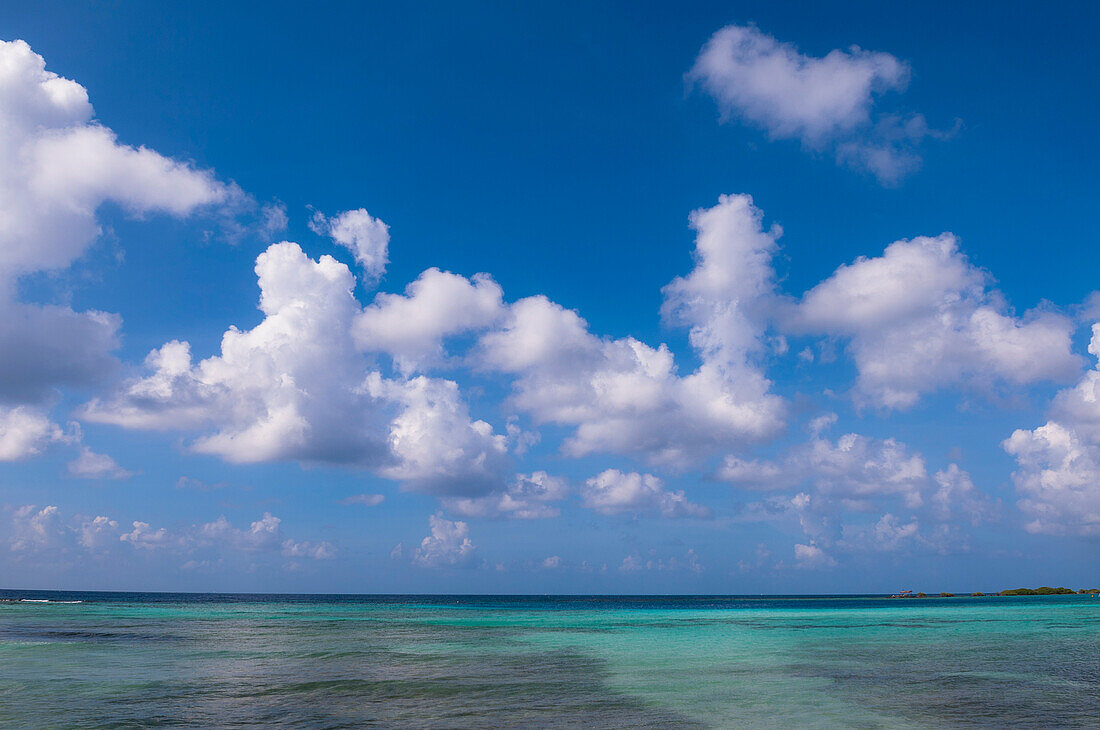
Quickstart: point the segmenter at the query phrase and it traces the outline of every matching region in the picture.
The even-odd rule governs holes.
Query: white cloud
[[[447,567],[469,567],[476,561],[476,548],[469,538],[469,528],[467,523],[460,521],[448,521],[439,514],[429,516],[430,534],[422,540],[413,557],[413,562],[420,566],[436,568]]]
[[[809,569],[831,567],[837,565],[836,560],[821,548],[811,543],[809,544],[794,544],[794,553],[797,567]]]
[[[245,205],[246,199],[236,187],[219,182],[212,173],[162,156],[147,148],[120,144],[111,130],[96,122],[84,87],[46,70],[44,61],[24,41],[0,42],[0,308],[0,349],[6,356],[0,364],[0,402],[41,402],[49,397],[53,387],[64,385],[81,387],[101,381],[116,365],[111,353],[117,346],[118,317],[100,312],[77,312],[67,307],[18,303],[15,292],[17,278],[26,274],[64,268],[85,252],[101,233],[96,211],[105,203],[114,203],[133,216],[159,212],[181,218],[203,208],[211,211]]]
[[[332,544],[326,541],[316,542],[305,541],[303,542],[296,542],[293,540],[288,539],[282,542],[282,553],[284,556],[317,560],[332,559],[336,554],[336,549]]]
[[[133,473],[118,465],[113,458],[105,454],[96,453],[86,446],[81,446],[78,457],[68,463],[68,471],[72,476],[90,479],[123,479],[131,477]]]
[[[963,521],[974,525],[998,518],[998,507],[977,489],[968,473],[953,463],[930,476],[923,457],[895,439],[879,439],[848,433],[833,441],[814,435],[808,442],[792,448],[784,457],[773,461],[749,460],[728,457],[718,476],[738,486],[757,490],[792,491],[743,506],[739,521],[794,523],[815,549],[854,553],[878,550],[931,550],[940,554],[967,549],[966,535],[958,528]],[[831,565],[832,555],[827,558],[799,560],[809,566]]]
[[[699,574],[703,572],[704,568],[693,549],[688,549],[682,557],[658,555],[656,550],[650,550],[645,557],[637,553],[625,556],[619,567],[619,571],[625,573],[634,573],[642,571],[666,572],[687,571]]]
[[[406,287],[405,295],[381,293],[357,318],[354,328],[356,343],[366,351],[385,352],[393,357],[397,367],[405,373],[442,363],[445,357],[443,342],[446,337],[484,329],[503,314],[502,290],[487,274],[477,274],[471,279],[430,267]]]
[[[369,507],[373,507],[379,505],[385,501],[385,496],[381,494],[368,494],[364,493],[350,496],[339,501],[342,505],[353,505],[357,504]]]
[[[1030,520],[1024,526],[1030,532],[1037,533],[1100,536],[1100,443],[1087,427],[1079,429],[1071,422],[1065,424],[1052,420],[1033,430],[1017,429],[1003,444],[1004,449],[1016,458],[1019,469],[1012,474],[1016,490],[1023,497],[1017,505]]]
[[[443,500],[443,506],[447,511],[469,518],[505,517],[515,519],[537,519],[560,516],[560,509],[552,504],[565,498],[570,492],[568,480],[552,476],[544,471],[537,471],[528,475],[518,474],[505,490],[474,498],[448,498]]]
[[[155,529],[148,523],[143,521],[133,521],[131,532],[120,535],[120,541],[126,542],[137,548],[149,550],[168,548],[176,541],[165,527]]]
[[[365,282],[376,282],[384,273],[388,262],[389,228],[382,220],[373,217],[363,208],[345,211],[334,217],[328,218],[318,211],[314,213],[309,225],[316,234],[330,237],[337,243],[351,251],[356,261],[363,269]]]
[[[551,570],[559,568],[562,564],[562,560],[560,556],[554,555],[546,558],[542,561],[541,566],[544,569]]]
[[[924,504],[924,494],[930,487],[925,461],[920,454],[911,452],[906,445],[893,439],[880,440],[849,432],[833,442],[818,436],[795,448],[781,461],[746,460],[731,456],[727,458],[718,473],[719,478],[738,485],[754,489],[771,490],[810,485],[815,492],[834,500],[846,500],[851,504],[858,504],[860,500],[886,496],[898,497],[911,509]]]
[[[780,42],[752,26],[729,25],[716,32],[703,47],[687,79],[699,84],[717,101],[724,118],[734,117],[767,131],[773,139],[798,139],[809,149],[833,148],[839,161],[870,171],[885,183],[894,183],[921,163],[916,148],[925,137],[945,135],[929,129],[923,117],[884,114],[874,118],[871,110],[884,92],[905,90],[909,77],[909,66],[889,53],[865,51],[854,45],[847,50],[834,49],[821,58],[803,54],[792,44]]]
[[[503,483],[508,465],[506,437],[493,432],[492,425],[480,420],[472,420],[455,382],[419,376],[408,381],[386,380],[375,373],[368,377],[365,388],[373,397],[399,405],[401,410],[389,425],[388,446],[398,463],[380,467],[380,473],[401,482],[409,490],[451,496],[476,496],[495,489]]]
[[[481,368],[517,375],[512,404],[542,422],[576,427],[562,447],[568,456],[581,456],[598,452],[637,454],[654,463],[683,465],[719,448],[739,448],[775,434],[783,425],[784,402],[769,392],[770,384],[754,361],[763,348],[759,340],[764,328],[759,321],[773,296],[770,260],[779,230],[762,231],[760,214],[748,196],[723,196],[716,207],[692,213],[691,224],[698,232],[695,270],[687,277],[675,280],[665,290],[664,316],[672,323],[689,327],[691,342],[702,362],[696,372],[679,377],[672,353],[664,345],[654,348],[631,337],[605,340],[590,333],[582,317],[539,295],[512,303],[501,327],[482,336],[474,358]]]
[[[364,361],[351,342],[350,327],[358,306],[351,292],[355,280],[345,265],[326,255],[311,261],[295,243],[274,244],[257,258],[256,269],[261,291],[260,308],[266,318],[250,331],[231,328],[222,337],[221,354],[192,365],[189,343],[174,341],[151,353],[145,362],[149,375],[126,383],[122,391],[109,401],[94,400],[83,410],[86,419],[133,428],[201,429],[213,426],[214,431],[200,436],[191,446],[197,452],[217,455],[233,463],[287,460],[377,463],[385,456],[377,405],[359,388],[365,373]]]
[[[0,405],[0,462],[20,460],[38,455],[51,444],[68,440],[60,428],[38,410],[24,406],[5,408]]]
[[[115,544],[119,541],[118,532],[118,522],[106,516],[98,516],[82,520],[78,528],[78,543],[87,550],[97,550],[106,549]]]
[[[891,243],[880,257],[860,259],[838,268],[834,274],[803,295],[790,324],[801,331],[849,338],[849,348],[858,369],[857,396],[884,408],[909,408],[924,394],[946,387],[963,386],[990,388],[999,383],[1022,385],[1050,379],[1066,379],[1078,371],[1081,362],[1071,351],[1072,320],[1056,313],[1038,310],[1014,317],[999,292],[989,289],[989,276],[965,259],[953,234],[943,234],[935,238],[923,237]]]
[[[61,545],[65,535],[59,508],[51,505],[39,509],[34,505],[25,505],[15,509],[12,514],[9,547],[13,552],[23,552],[56,548]]]
[[[285,242],[273,245],[258,257],[256,265],[264,320],[248,332],[230,328],[222,338],[221,354],[193,364],[188,343],[173,341],[149,354],[146,360],[147,375],[127,382],[114,397],[90,402],[83,410],[86,419],[133,428],[205,431],[190,445],[193,450],[244,463],[294,460],[306,462],[347,463],[372,468],[414,490],[440,494],[473,496],[501,486],[507,469],[507,441],[486,422],[472,419],[454,381],[428,378],[387,379],[372,370],[352,339],[351,328],[361,309],[352,295],[355,279],[345,265],[326,255],[315,261],[308,258],[297,244]]]
[[[598,512],[609,515],[625,513],[658,515],[667,518],[689,517],[698,518],[708,518],[712,515],[710,509],[687,500],[683,491],[665,490],[662,480],[652,474],[624,473],[615,469],[609,469],[587,480],[581,491],[585,506]]]

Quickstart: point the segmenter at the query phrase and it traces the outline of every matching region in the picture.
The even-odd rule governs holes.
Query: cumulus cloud
[[[327,217],[320,212],[315,212],[309,224],[311,230],[320,235],[327,236],[340,245],[352,252],[355,260],[362,268],[366,282],[372,283],[381,278],[388,263],[389,228],[382,220],[373,217],[363,208],[345,211],[332,218]]]
[[[735,118],[768,132],[772,139],[798,139],[805,147],[816,150],[833,149],[839,161],[870,172],[886,183],[894,183],[919,165],[918,145],[927,136],[944,136],[930,129],[921,115],[902,116],[894,114],[872,115],[873,107],[883,93],[905,90],[910,76],[909,66],[889,53],[867,51],[853,45],[848,50],[834,49],[821,58],[803,54],[792,44],[781,42],[752,26],[729,25],[716,32],[703,47],[687,77],[715,98],[725,118]]]
[[[476,548],[469,538],[469,528],[467,522],[446,520],[440,513],[429,516],[430,534],[423,539],[413,555],[414,564],[432,568],[455,567],[470,567],[476,562]]]
[[[100,234],[97,210],[110,202],[134,217],[156,212],[181,218],[200,210],[219,210],[245,204],[246,198],[235,186],[218,181],[212,172],[164,157],[147,148],[122,145],[111,130],[96,121],[85,88],[45,69],[45,61],[23,41],[0,42],[0,310],[0,396],[0,402],[21,403],[43,402],[57,386],[82,387],[102,381],[116,365],[112,352],[117,346],[118,316],[95,311],[77,312],[68,307],[20,303],[16,298],[16,282],[22,275],[65,268],[84,253]]]
[[[354,329],[355,340],[363,350],[388,353],[402,372],[408,373],[441,363],[445,357],[443,344],[446,337],[486,328],[503,314],[502,289],[486,274],[477,274],[471,279],[430,267],[406,287],[405,295],[381,293],[357,318]]]
[[[442,503],[447,511],[467,518],[480,518],[503,517],[514,519],[537,519],[560,516],[560,509],[552,503],[565,499],[571,491],[567,480],[550,475],[544,471],[537,471],[527,475],[519,474],[504,490],[473,498],[447,498]]]
[[[896,439],[877,439],[849,432],[834,441],[819,436],[793,449],[780,461],[748,460],[733,456],[727,457],[718,473],[719,478],[734,484],[752,489],[771,490],[810,486],[817,493],[858,506],[861,500],[885,496],[897,496],[907,507],[916,508],[924,504],[924,493],[931,487],[924,458]]]
[[[260,307],[266,318],[250,331],[231,328],[223,335],[221,353],[193,365],[189,343],[173,341],[150,353],[145,362],[148,375],[128,382],[111,400],[93,400],[83,411],[88,420],[134,428],[215,430],[198,437],[192,448],[236,462],[291,460],[376,463],[386,455],[372,399],[359,388],[364,375],[363,361],[350,339],[350,326],[359,307],[351,293],[355,281],[347,267],[327,255],[311,261],[296,244],[285,242],[271,246],[257,258],[256,269],[261,292]]]
[[[1074,387],[1065,389],[1057,394],[1051,407],[1048,422],[1032,430],[1019,429],[1003,442],[1003,448],[1017,459],[1018,469],[1013,474],[1014,485],[1021,498],[1017,505],[1029,519],[1024,528],[1035,533],[1100,536],[1100,364],[1088,371]],[[1100,360],[1100,323],[1093,324],[1089,352]]]
[[[837,565],[836,560],[820,547],[811,543],[809,544],[794,544],[794,553],[797,567],[809,569],[831,567]]]
[[[176,555],[209,554],[218,558],[234,552],[255,558],[264,555],[323,560],[335,557],[336,547],[327,541],[299,541],[283,535],[280,519],[267,512],[246,528],[237,528],[224,517],[204,524],[168,528],[137,519],[123,528],[117,520],[105,515],[94,516],[76,515],[65,517],[57,506],[24,505],[10,510],[10,517],[0,528],[0,540],[5,540],[9,549],[21,557],[65,558],[74,561],[90,556],[107,556],[120,549],[131,549],[145,555]]]
[[[347,266],[326,255],[312,261],[295,242],[274,243],[256,261],[264,320],[251,330],[229,329],[222,338],[221,353],[193,364],[189,343],[173,341],[150,353],[145,362],[147,374],[129,381],[112,397],[92,400],[82,411],[88,420],[131,428],[189,430],[201,433],[191,444],[191,449],[240,463],[286,461],[350,464],[366,467],[402,482],[406,488],[431,493],[474,496],[503,485],[508,465],[506,436],[496,434],[489,423],[472,418],[455,382],[423,376],[389,379],[374,371],[352,336],[353,324],[362,311],[352,294],[354,278]]]
[[[929,476],[924,457],[896,439],[878,439],[850,432],[833,441],[818,435],[788,451],[782,458],[770,461],[728,457],[718,473],[719,478],[746,489],[786,492],[744,505],[738,519],[753,522],[792,522],[825,557],[797,560],[803,568],[832,565],[833,553],[912,549],[944,553],[966,549],[966,539],[957,526],[965,521],[974,524],[998,519],[998,506],[979,491],[968,473],[953,463]],[[811,550],[805,556],[817,556]]]
[[[683,490],[666,490],[661,479],[651,474],[625,473],[615,469],[609,469],[587,480],[581,491],[585,506],[603,514],[633,513],[639,515],[655,515],[667,518],[689,517],[698,518],[708,518],[712,515],[710,509],[687,500]]]
[[[539,422],[575,427],[562,448],[567,455],[578,456],[601,452],[641,455],[652,463],[683,465],[719,448],[739,448],[777,433],[784,423],[784,402],[769,391],[770,385],[755,359],[762,353],[760,316],[773,296],[770,260],[779,229],[762,230],[760,213],[749,196],[723,196],[717,206],[691,214],[691,225],[698,232],[693,273],[670,284],[665,291],[664,317],[673,324],[686,326],[702,364],[692,373],[680,377],[671,351],[663,344],[654,348],[632,337],[613,339],[596,337],[578,314],[539,295],[511,303],[501,325],[482,336],[472,359],[483,369],[515,375],[513,405]]]
[[[488,492],[503,483],[508,465],[506,437],[495,433],[491,425],[481,420],[472,420],[455,382],[419,376],[408,381],[386,380],[374,372],[366,381],[366,392],[384,401],[399,404],[401,410],[389,425],[388,446],[398,462],[381,468],[379,473],[399,481],[410,490],[443,495],[474,496]]]
[[[923,394],[950,386],[990,388],[1001,383],[1019,386],[1045,380],[1065,380],[1080,369],[1080,359],[1071,352],[1072,320],[1062,315],[1038,309],[1016,318],[999,292],[990,288],[989,275],[966,260],[954,236],[946,233],[934,238],[924,237],[893,242],[880,257],[862,258],[838,268],[835,273],[803,295],[789,323],[794,330],[848,338],[848,347],[858,369],[857,395],[867,402],[885,408],[911,408]]]
[[[0,407],[0,462],[20,460],[38,455],[51,444],[68,440],[62,429],[39,410],[24,406],[9,408]]]

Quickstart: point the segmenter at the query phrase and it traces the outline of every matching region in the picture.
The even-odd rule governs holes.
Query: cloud
[[[58,506],[50,505],[38,509],[36,505],[25,505],[14,509],[10,522],[9,547],[14,552],[24,552],[55,549],[61,545],[65,537],[65,531],[61,521],[61,515]]]
[[[94,120],[86,89],[45,69],[45,61],[23,41],[0,42],[0,214],[0,350],[6,354],[0,363],[0,403],[40,403],[48,399],[57,386],[83,387],[103,381],[117,365],[111,353],[118,346],[118,316],[95,311],[78,312],[63,306],[18,303],[15,284],[22,275],[65,268],[82,255],[100,235],[97,210],[111,202],[133,217],[157,212],[179,218],[204,210],[212,212],[241,207],[249,202],[236,186],[218,181],[212,172],[164,157],[151,149],[120,144],[112,131]]]
[[[911,452],[906,445],[894,439],[877,439],[849,432],[834,442],[818,436],[794,448],[780,461],[745,460],[735,456],[727,457],[718,473],[719,478],[737,485],[757,490],[774,490],[809,486],[816,492],[835,500],[848,500],[854,503],[870,497],[892,496],[900,498],[908,507],[915,508],[924,504],[924,491],[931,487],[924,458],[920,454]]]
[[[69,440],[60,428],[39,410],[23,406],[8,408],[0,407],[0,462],[21,460],[38,455],[51,444]]]
[[[379,505],[385,501],[385,496],[381,494],[368,494],[364,493],[350,496],[341,500],[339,504],[346,505],[353,505],[357,504],[369,507],[373,507]]]
[[[769,264],[778,230],[762,231],[761,214],[748,196],[722,196],[717,207],[692,213],[691,226],[698,232],[693,273],[666,286],[664,316],[673,324],[688,327],[691,342],[702,363],[693,373],[680,377],[671,351],[663,344],[654,348],[632,337],[617,339],[600,338],[590,333],[586,322],[576,313],[539,295],[512,303],[500,326],[482,335],[471,359],[478,368],[516,376],[511,404],[540,422],[571,426],[575,429],[563,444],[563,451],[573,458],[599,452],[639,455],[654,464],[685,465],[720,448],[738,448],[774,435],[784,424],[784,402],[773,393],[756,360],[764,349],[760,341],[764,326],[756,320],[769,306],[773,273]]]
[[[359,465],[402,482],[407,489],[439,494],[476,496],[503,485],[508,466],[506,437],[495,433],[488,422],[472,419],[454,381],[423,377],[387,379],[372,369],[352,337],[353,322],[362,311],[353,296],[354,278],[347,266],[328,256],[310,260],[296,243],[284,242],[270,246],[256,262],[264,320],[251,330],[229,329],[223,336],[220,354],[193,364],[189,343],[173,341],[150,353],[145,362],[147,375],[126,382],[114,396],[91,400],[81,412],[86,419],[131,428],[199,431],[190,448],[237,463],[292,461]]]
[[[446,337],[486,328],[503,314],[502,290],[487,274],[477,274],[471,279],[430,267],[405,288],[405,295],[382,293],[358,316],[354,326],[354,336],[359,346],[366,351],[384,352],[392,356],[398,369],[405,374],[444,362],[445,357],[443,342]]]
[[[812,150],[833,149],[838,161],[869,172],[890,185],[920,165],[918,146],[925,137],[945,135],[930,129],[922,116],[872,115],[874,105],[885,92],[905,91],[910,75],[909,66],[889,53],[866,51],[855,45],[846,50],[834,49],[821,58],[803,54],[792,44],[781,42],[752,26],[729,25],[716,32],[703,47],[687,77],[689,81],[700,85],[718,103],[724,118],[735,118],[766,131],[772,139],[796,139]]]
[[[307,541],[301,542],[288,539],[283,541],[281,553],[285,556],[299,558],[305,558],[315,560],[324,560],[333,558],[336,554],[336,548],[328,541],[314,542]]]
[[[328,236],[338,244],[351,251],[355,260],[363,270],[365,282],[373,283],[382,277],[388,263],[389,228],[382,220],[373,217],[363,208],[345,211],[334,217],[328,218],[318,211],[314,213],[309,224],[310,229],[319,235]]]
[[[914,406],[922,395],[947,387],[977,387],[987,389],[1002,383],[1024,385],[1046,380],[1065,380],[1080,369],[1080,359],[1071,351],[1072,320],[1057,313],[1037,309],[1015,318],[999,292],[990,288],[990,276],[967,261],[953,235],[946,233],[934,238],[924,237],[894,242],[877,258],[860,257],[850,264],[840,266],[831,276],[804,294],[788,324],[792,330],[848,338],[848,348],[858,368],[857,396],[876,406],[902,409]]]
[[[794,553],[797,567],[807,569],[811,569],[833,567],[837,564],[836,560],[821,548],[811,543],[812,544],[794,544]]]
[[[482,420],[472,420],[455,382],[419,376],[408,381],[386,380],[374,372],[366,381],[366,392],[379,399],[400,405],[401,410],[389,425],[388,446],[398,462],[380,468],[379,473],[401,482],[407,489],[433,494],[453,496],[476,496],[490,491],[502,484],[509,465],[506,437],[495,433],[491,425]]]
[[[294,242],[273,244],[257,258],[256,269],[261,292],[260,305],[265,320],[249,331],[230,328],[222,338],[221,353],[193,365],[189,343],[173,341],[150,353],[145,362],[149,375],[125,383],[121,391],[109,400],[93,399],[82,412],[88,420],[133,428],[214,430],[198,437],[191,448],[238,463],[290,460],[377,464],[387,453],[380,433],[383,421],[374,402],[359,388],[364,376],[364,361],[351,342],[350,326],[359,308],[351,292],[355,280],[345,265],[326,255],[311,261]]]
[[[645,556],[635,553],[626,556],[620,564],[619,571],[625,573],[635,573],[643,571],[660,572],[675,572],[686,571],[698,574],[705,570],[693,548],[687,550],[683,557],[671,556],[659,556],[654,548]]]
[[[848,554],[871,551],[922,550],[943,554],[968,549],[966,536],[959,528],[960,523],[978,524],[998,519],[998,506],[978,490],[968,473],[953,463],[929,476],[924,457],[896,439],[878,439],[850,432],[833,441],[815,434],[808,442],[791,448],[782,458],[771,461],[727,458],[717,477],[743,488],[784,493],[742,506],[738,521],[794,523],[816,549]],[[803,567],[831,565],[832,554],[827,559],[798,561]]]
[[[682,517],[703,518],[711,517],[710,509],[687,500],[683,491],[665,490],[662,480],[652,474],[624,473],[615,469],[609,469],[587,480],[581,491],[585,506],[600,513],[610,515],[625,513],[640,515],[655,515],[667,518],[678,518]]]
[[[432,568],[455,567],[470,567],[476,562],[476,548],[469,538],[469,528],[466,522],[445,520],[439,513],[429,516],[430,534],[422,540],[413,557],[414,564]]]
[[[1012,476],[1016,490],[1023,497],[1017,505],[1030,520],[1024,526],[1029,532],[1061,535],[1100,536],[1100,364],[1088,371],[1074,387],[1062,390],[1054,397],[1047,423],[1032,430],[1019,429],[1003,442],[1003,448],[1017,460],[1018,468]],[[1089,352],[1100,361],[1100,323],[1093,324]]]
[[[464,517],[475,518],[505,517],[513,519],[536,519],[560,516],[560,509],[552,504],[565,498],[570,492],[568,480],[552,476],[544,471],[537,471],[528,475],[518,474],[505,490],[474,498],[448,498],[443,500],[443,506],[447,511]]]
[[[132,526],[132,531],[121,535],[119,539],[130,544],[135,548],[147,550],[153,550],[167,548],[177,542],[165,527],[153,529],[149,523],[142,521],[133,521]]]
[[[76,477],[90,479],[126,479],[134,474],[119,466],[112,457],[105,454],[96,453],[86,446],[81,446],[77,458],[69,462],[68,467],[69,474]]]
[[[7,525],[0,525],[0,535],[4,535],[9,549],[25,560],[37,556],[55,565],[61,560],[75,564],[89,556],[108,556],[121,549],[131,549],[145,555],[209,555],[219,560],[233,552],[258,558],[264,555],[322,560],[335,557],[336,547],[327,541],[300,541],[284,536],[279,517],[266,512],[246,528],[237,528],[223,516],[211,522],[175,528],[156,527],[146,521],[136,520],[122,528],[117,520],[104,515],[92,517],[77,514],[66,519],[57,506],[24,505],[11,510]]]

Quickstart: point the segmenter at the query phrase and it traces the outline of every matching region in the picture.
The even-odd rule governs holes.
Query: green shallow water
[[[1084,596],[890,601],[878,598],[760,599],[734,598],[272,597],[58,594],[53,598],[84,599],[82,604],[0,603],[0,728],[193,728],[522,727],[830,727],[885,728],[950,727],[1100,727],[1100,600]]]

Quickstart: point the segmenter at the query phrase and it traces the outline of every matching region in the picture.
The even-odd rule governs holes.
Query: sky
[[[1100,550],[1100,303],[1095,237],[1097,10],[1090,6],[826,3],[265,4],[43,3],[0,6],[0,583],[9,588],[369,593],[820,593],[964,590],[1095,583]]]

